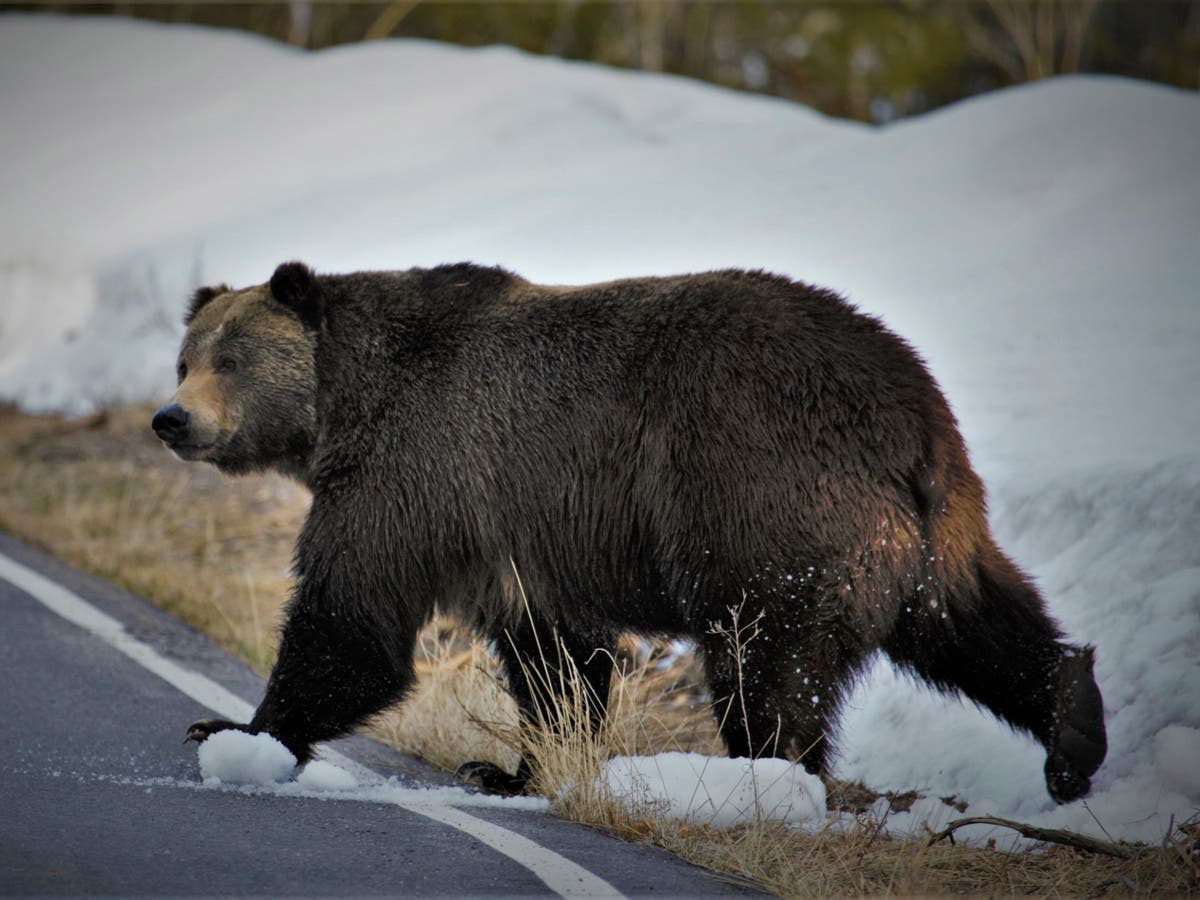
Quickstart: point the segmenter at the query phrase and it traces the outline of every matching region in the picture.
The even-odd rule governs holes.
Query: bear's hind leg
[[[852,629],[845,628],[840,622],[799,620],[782,629],[784,617],[772,617],[772,630],[733,646],[729,629],[708,635],[704,641],[705,670],[712,690],[714,714],[731,758],[780,757],[800,761],[809,773],[827,775],[843,696],[868,653]]]
[[[883,644],[891,660],[948,693],[958,690],[1014,727],[1031,733],[1047,750],[1045,777],[1048,791],[1056,803],[1067,803],[1088,793],[1091,777],[1106,756],[1106,739],[1102,700],[1092,672],[1093,650],[1061,642],[1061,634],[1046,613],[1040,596],[1018,569],[993,546],[977,562],[977,583],[960,596],[951,595],[951,589],[932,593],[941,598],[934,607],[929,595],[915,597]]]
[[[1086,795],[1090,789],[1090,776],[1098,769],[1106,754],[1107,746],[1102,697],[1094,677],[1094,648],[1066,645],[1056,678],[1055,735],[1048,747],[1044,770],[1048,791],[1057,803],[1066,803]]]
[[[241,726],[218,721],[196,723],[189,731],[189,738],[201,741],[216,730],[232,727],[254,734],[266,732],[284,744],[302,764],[311,758],[314,744],[344,735],[402,697],[414,681],[412,653],[416,632],[423,620],[423,610],[404,606],[402,597],[427,597],[433,593],[427,584],[397,585],[378,576],[346,549],[372,546],[365,535],[356,535],[343,518],[321,521],[331,511],[317,496],[299,544],[297,569],[299,577],[289,604],[278,653],[264,697],[249,725]],[[328,534],[338,535],[338,542],[319,539]],[[365,516],[351,521],[368,521]]]
[[[497,649],[506,670],[510,690],[516,701],[526,729],[534,722],[552,731],[582,726],[596,734],[604,721],[613,665],[612,650],[540,619],[532,623],[527,619],[514,629],[506,631],[496,639]],[[523,754],[516,773],[511,775],[490,761],[466,762],[456,770],[458,777],[491,791],[512,794],[525,792],[533,775],[533,763]],[[563,712],[577,702],[583,705],[586,722],[577,722]],[[571,696],[574,689],[581,691],[580,696]]]

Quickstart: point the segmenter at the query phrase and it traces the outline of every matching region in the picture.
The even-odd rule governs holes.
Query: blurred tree
[[[307,0],[289,0],[289,16],[290,24],[288,36],[288,41],[294,45],[302,47],[310,46],[311,38],[312,12],[312,3]]]
[[[866,120],[885,121],[943,104],[964,95],[962,72],[966,48],[964,39],[952,16],[940,4],[910,0],[906,2],[839,4],[825,3],[788,7],[777,16],[773,32],[776,36],[767,50],[773,76],[771,84],[776,94],[812,103],[831,113]]]
[[[1103,2],[1097,10],[1090,38],[1085,70],[1134,76],[1194,89],[1200,88],[1200,2],[1162,2],[1143,0],[1143,2]]]
[[[383,8],[363,33],[363,40],[374,40],[387,38],[393,34],[404,19],[418,4],[417,0],[394,0]]]
[[[987,0],[982,4],[964,4],[957,9],[971,47],[983,57],[993,62],[1014,81],[1034,81],[1052,75],[1079,71],[1084,40],[1091,20],[1099,4],[1099,0]]]

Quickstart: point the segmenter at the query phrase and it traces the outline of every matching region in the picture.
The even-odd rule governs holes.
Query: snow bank
[[[1200,739],[1200,729],[1172,725],[1164,728],[1157,733],[1155,740],[1155,769],[1166,789],[1187,797],[1200,796]]]
[[[1040,748],[971,707],[932,695],[878,663],[849,701],[836,774],[883,788],[920,788],[969,800],[970,809],[1102,834],[1089,811],[1115,836],[1153,840],[1200,807],[1200,540],[1200,298],[1200,177],[1200,96],[1111,77],[1057,79],[989,95],[880,130],[829,120],[801,107],[683,81],[528,57],[506,49],[467,50],[405,40],[305,54],[241,34],[122,21],[0,16],[0,277],[0,394],[32,408],[88,409],[112,399],[154,399],[169,394],[183,297],[200,282],[262,283],[280,260],[301,258],[323,271],[403,267],[466,259],[504,265],[538,281],[571,282],[732,266],[764,267],[840,289],[919,346],[955,406],[977,467],[989,486],[993,523],[1002,544],[1038,579],[1056,616],[1075,639],[1098,645],[1097,672],[1109,716],[1110,752],[1088,804],[1054,808],[1043,790]]]
[[[826,821],[825,790],[820,778],[810,775],[801,767],[779,759],[730,759],[706,757],[698,754],[671,752],[653,756],[617,757],[608,762],[600,776],[610,795],[635,813],[648,811],[668,817],[716,827],[726,827],[763,820],[775,820],[798,826],[821,828]]]
[[[668,260],[652,248],[662,244],[661,217],[679,221],[678,249],[706,236],[707,223],[677,214],[708,190],[726,198],[739,195],[738,178],[754,178],[758,197],[777,190],[752,172],[764,148],[791,167],[828,145],[867,134],[861,126],[829,121],[802,107],[715,89],[691,82],[532,58],[504,48],[474,51],[414,41],[377,43],[308,54],[238,33],[130,22],[11,15],[0,20],[0,84],[21,87],[0,91],[0,121],[21,123],[0,133],[0,197],[0,261],[32,280],[63,269],[91,272],[95,313],[74,330],[30,340],[21,356],[0,360],[0,392],[31,408],[89,409],[107,399],[157,398],[170,386],[183,296],[199,282],[261,283],[283,259],[302,258],[320,269],[393,268],[463,259],[503,263],[537,279],[586,281],[665,265],[667,269],[770,262],[753,253]],[[57,285],[44,280],[40,295],[53,299]]]

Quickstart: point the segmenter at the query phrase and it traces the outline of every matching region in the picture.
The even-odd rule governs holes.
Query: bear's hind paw
[[[461,765],[455,772],[456,777],[468,784],[478,787],[488,792],[511,796],[524,793],[528,784],[528,774],[519,769],[517,774],[511,774],[493,763],[484,761],[471,761]]]

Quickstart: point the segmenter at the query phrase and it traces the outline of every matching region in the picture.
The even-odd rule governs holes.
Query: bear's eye
[[[188,370],[185,362],[180,362],[177,367],[177,375],[180,382],[181,382],[186,378]]]
[[[217,372],[222,373],[229,373],[235,371],[237,367],[236,361],[230,358],[224,358],[218,362],[216,369]]]

